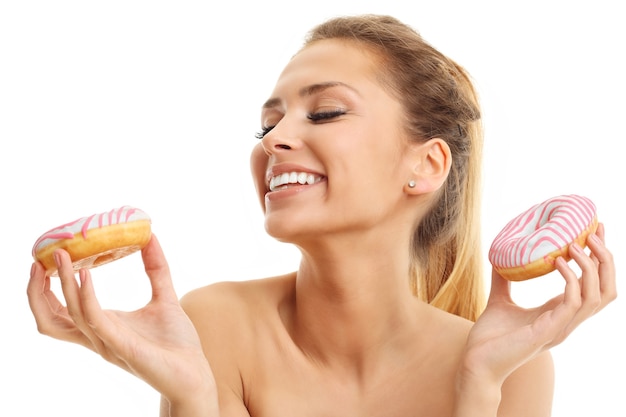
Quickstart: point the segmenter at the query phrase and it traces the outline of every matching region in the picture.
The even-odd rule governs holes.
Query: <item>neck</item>
[[[321,362],[333,366],[339,366],[362,370],[381,357],[381,351],[393,352],[409,334],[414,338],[419,308],[425,306],[411,294],[409,286],[409,262],[408,245],[380,243],[369,245],[365,242],[358,246],[354,246],[355,239],[349,239],[346,245],[336,242],[330,245],[302,251],[303,256],[296,280],[295,305],[292,330],[294,338],[301,348]]]

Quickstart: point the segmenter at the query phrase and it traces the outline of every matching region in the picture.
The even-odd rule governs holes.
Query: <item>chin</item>
[[[319,236],[321,228],[313,226],[310,221],[304,221],[300,222],[292,220],[288,220],[283,216],[274,216],[274,217],[266,215],[265,224],[265,229],[269,236],[283,243],[295,243],[301,240],[306,236]]]
[[[289,226],[285,224],[280,224],[280,222],[276,222],[276,223],[266,220],[265,225],[265,229],[268,235],[277,240],[281,242],[289,243],[293,242],[294,238],[296,235],[294,228]]]

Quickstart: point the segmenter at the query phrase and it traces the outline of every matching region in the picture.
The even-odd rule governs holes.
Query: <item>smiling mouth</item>
[[[285,189],[293,185],[311,185],[320,182],[323,178],[323,176],[313,174],[305,172],[287,172],[270,178],[269,185],[269,191],[275,191]]]

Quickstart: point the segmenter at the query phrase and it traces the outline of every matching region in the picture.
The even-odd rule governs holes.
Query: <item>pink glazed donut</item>
[[[40,261],[46,269],[48,275],[57,275],[57,268],[52,255],[56,249],[64,249],[69,253],[75,272],[81,268],[93,268],[124,257],[145,247],[151,238],[151,219],[144,211],[128,206],[124,206],[110,211],[81,218],[74,221],[54,228],[45,233],[37,239],[32,249],[32,255],[36,261]]]
[[[596,206],[590,199],[577,195],[561,195],[549,199],[532,207],[511,220],[499,233],[495,238],[490,248],[488,256],[490,262],[496,271],[503,277],[511,281],[521,281],[542,276],[556,269],[555,260],[560,256],[568,262],[570,258],[568,248],[573,242],[577,242],[581,247],[585,247],[587,236],[596,231],[598,224]]]

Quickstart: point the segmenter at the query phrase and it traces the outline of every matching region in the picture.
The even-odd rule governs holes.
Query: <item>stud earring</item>
[[[408,183],[408,187],[411,188],[415,188],[416,184],[417,183],[413,180],[410,180]]]

